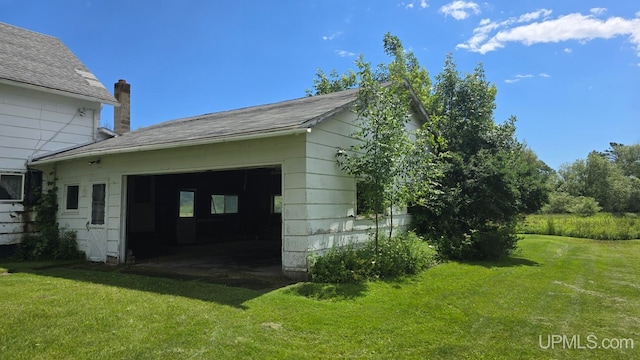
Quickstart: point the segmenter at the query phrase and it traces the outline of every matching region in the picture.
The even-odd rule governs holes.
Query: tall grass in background
[[[640,215],[628,213],[622,215],[607,213],[599,213],[592,216],[585,217],[569,214],[542,214],[528,215],[520,224],[518,228],[518,233],[548,235],[553,235],[584,238],[600,240],[617,240],[640,239]]]

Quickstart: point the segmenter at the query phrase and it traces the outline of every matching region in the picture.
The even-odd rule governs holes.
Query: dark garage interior
[[[126,224],[127,254],[135,257],[137,261],[165,256],[184,257],[204,257],[249,265],[281,265],[282,227],[282,182],[281,167],[276,166],[244,169],[173,174],[127,176],[127,213]]]

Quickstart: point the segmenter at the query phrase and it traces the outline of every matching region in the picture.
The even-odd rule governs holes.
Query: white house
[[[117,101],[94,76],[59,39],[0,23],[0,254],[12,248],[27,233],[31,232],[30,226],[33,215],[31,211],[34,195],[42,185],[42,173],[35,169],[29,169],[26,164],[35,157],[95,142],[114,135],[111,131],[99,128],[102,104],[117,105]]]
[[[357,215],[357,180],[338,169],[336,158],[337,150],[347,148],[356,141],[350,136],[356,129],[356,115],[350,110],[357,97],[357,89],[170,121],[129,132],[129,85],[123,79],[115,84],[114,98],[80,61],[57,39],[0,23],[0,244],[16,244],[27,230],[30,188],[51,183],[58,187],[58,224],[77,232],[78,246],[93,261],[123,263],[131,251],[136,257],[171,253],[175,249],[194,244],[230,243],[241,244],[240,252],[273,252],[280,261],[283,274],[304,279],[308,270],[307,258],[310,254],[323,252],[336,245],[366,241],[374,223]],[[115,105],[114,132],[99,128],[101,104]],[[409,128],[416,129],[426,120],[426,114],[416,100]],[[394,215],[394,226],[405,226],[409,218],[403,209]]]
[[[367,240],[373,221],[357,217],[356,180],[337,167],[336,152],[354,143],[351,135],[355,130],[356,116],[351,110],[358,89],[169,121],[134,131],[90,145],[32,159],[30,165],[56,177],[59,190],[59,223],[77,232],[80,249],[93,261],[124,262],[128,251],[137,255],[163,252],[184,244],[246,241],[246,252],[258,242],[264,251],[277,251],[281,260],[282,270],[287,276],[305,278],[308,268],[307,257],[337,245]],[[394,224],[402,227],[409,220],[404,210],[395,215]],[[416,114],[409,126],[415,130],[425,119]]]

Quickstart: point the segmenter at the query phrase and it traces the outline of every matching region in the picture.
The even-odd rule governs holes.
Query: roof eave
[[[9,85],[20,87],[32,90],[42,91],[47,93],[69,97],[81,100],[96,102],[100,103],[114,106],[119,107],[120,105],[117,100],[113,96],[112,99],[107,99],[86,95],[76,93],[62,90],[55,89],[43,86],[31,84],[10,79],[0,78],[0,84],[4,84]]]

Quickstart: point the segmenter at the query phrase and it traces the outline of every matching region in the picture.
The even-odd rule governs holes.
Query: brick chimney
[[[125,80],[121,79],[116,83],[114,85],[114,96],[121,106],[114,108],[114,131],[120,135],[130,131],[130,85]]]

